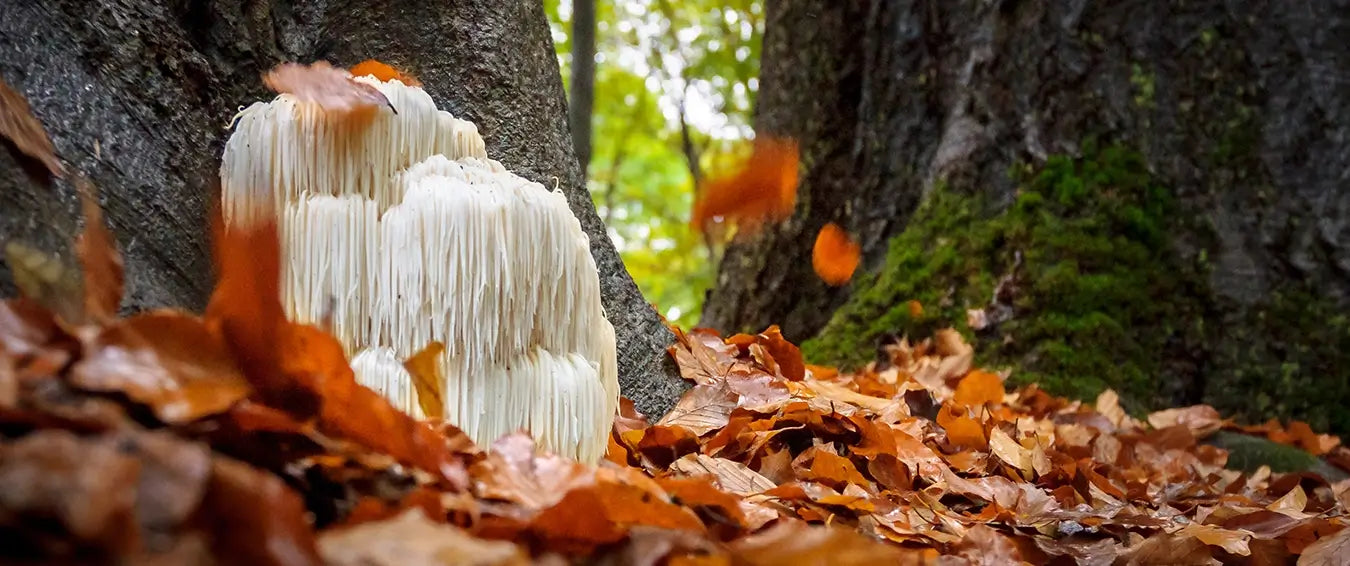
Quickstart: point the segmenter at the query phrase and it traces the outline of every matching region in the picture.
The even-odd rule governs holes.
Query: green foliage
[[[700,235],[693,231],[688,222],[695,186],[681,135],[681,119],[689,125],[695,163],[706,168],[716,156],[750,135],[749,124],[757,82],[763,9],[759,0],[643,0],[625,3],[597,2],[596,65],[592,160],[588,165],[588,189],[629,271],[646,297],[674,322],[687,328],[696,324],[704,294],[713,283],[716,268]],[[570,81],[570,2],[545,1],[565,81]]]
[[[1168,243],[1169,217],[1173,205],[1169,192],[1153,183],[1140,157],[1118,146],[1096,150],[1089,143],[1084,158],[1052,157],[1037,174],[1026,176],[1012,208],[990,219],[977,212],[986,209],[981,199],[938,188],[913,217],[907,230],[892,241],[886,265],[878,274],[860,283],[855,296],[803,350],[816,362],[856,365],[865,362],[873,340],[888,332],[925,336],[934,326],[952,324],[968,336],[977,338],[966,322],[966,310],[987,307],[999,278],[1011,275],[1013,317],[992,331],[978,334],[977,350],[985,363],[1014,365],[1016,383],[1039,382],[1047,391],[1087,399],[1109,386],[1126,399],[1148,405],[1164,404],[1158,384],[1164,379],[1163,358],[1170,345],[1194,343],[1198,329],[1183,324],[1197,309],[1188,298],[1198,279],[1198,271],[1182,264]],[[925,304],[925,320],[911,320],[904,303],[913,298]],[[1014,270],[1019,252],[1023,263]]]

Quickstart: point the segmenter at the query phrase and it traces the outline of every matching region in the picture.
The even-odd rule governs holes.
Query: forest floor
[[[338,342],[320,328],[286,322],[270,282],[278,278],[276,228],[220,233],[220,282],[204,317],[167,309],[119,319],[113,314],[121,297],[121,264],[85,191],[90,226],[77,245],[85,273],[79,296],[13,298],[0,304],[0,560],[7,564],[193,563],[383,565],[574,563],[651,564],[1293,564],[1342,564],[1350,551],[1350,480],[1330,481],[1318,473],[1226,470],[1227,452],[1201,440],[1224,429],[1262,436],[1319,455],[1329,464],[1350,470],[1350,449],[1304,425],[1240,427],[1203,404],[1131,417],[1108,389],[1091,404],[1053,397],[1032,385],[1008,391],[1006,376],[973,367],[974,349],[952,330],[889,347],[885,360],[850,375],[804,363],[799,350],[772,328],[754,336],[679,331],[670,352],[693,387],[667,416],[652,424],[626,402],[611,431],[606,459],[593,466],[538,451],[522,432],[480,448],[447,422],[412,420],[356,381]]]

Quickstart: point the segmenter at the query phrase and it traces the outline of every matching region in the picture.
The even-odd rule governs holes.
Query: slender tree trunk
[[[590,159],[592,145],[591,140],[595,73],[596,29],[595,0],[578,0],[573,3],[572,38],[572,71],[568,115],[574,151],[581,166],[582,175],[584,180]]]
[[[211,286],[205,213],[231,116],[239,106],[274,96],[263,88],[260,74],[279,62],[324,60],[348,66],[373,57],[416,75],[441,108],[476,123],[492,156],[516,173],[550,187],[560,184],[589,239],[600,272],[605,308],[618,333],[620,377],[624,391],[645,412],[662,415],[683,388],[663,350],[673,338],[630,279],[595,212],[568,135],[565,98],[542,4],[477,0],[458,2],[309,2],[218,0],[167,3],[147,0],[0,0],[0,76],[27,97],[50,133],[60,155],[99,184],[108,218],[126,255],[129,311],[161,306],[202,307]],[[67,255],[77,228],[77,202],[68,183],[46,189],[30,184],[8,152],[0,152],[0,241],[14,238]],[[0,265],[0,293],[15,293],[7,266]]]

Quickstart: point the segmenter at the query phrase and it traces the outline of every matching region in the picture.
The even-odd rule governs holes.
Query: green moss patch
[[[1165,380],[1191,380],[1194,376],[1170,375],[1164,360],[1170,352],[1196,343],[1203,331],[1203,306],[1194,301],[1203,280],[1198,269],[1183,263],[1168,242],[1175,205],[1170,191],[1154,182],[1140,156],[1122,147],[1095,148],[1088,144],[1083,158],[1053,157],[1039,171],[1019,173],[1021,184],[1014,206],[990,218],[981,212],[987,208],[980,198],[938,188],[916,213],[905,232],[893,239],[884,269],[858,282],[854,297],[803,350],[815,362],[854,366],[866,363],[871,343],[889,332],[923,336],[935,326],[951,324],[976,341],[982,364],[1014,366],[1016,382],[1038,382],[1050,392],[1078,398],[1093,397],[1105,387],[1115,388],[1128,401],[1150,407],[1170,403]],[[966,323],[966,310],[987,307],[999,279],[1009,277],[1005,301],[1012,310],[1012,318],[977,334]],[[922,302],[926,311],[917,321],[903,304],[912,299]]]

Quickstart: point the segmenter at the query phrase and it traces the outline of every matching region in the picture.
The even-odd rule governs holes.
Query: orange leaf
[[[530,527],[551,549],[575,553],[588,553],[600,545],[616,542],[624,538],[631,527],[641,525],[700,533],[705,530],[703,524],[689,509],[677,506],[638,486],[624,483],[604,482],[570,491],[555,505],[543,511],[533,519]]]
[[[349,72],[355,77],[372,76],[380,81],[387,82],[394,80],[398,80],[408,86],[421,86],[420,82],[414,77],[382,62],[372,59],[367,59],[352,67]]]
[[[443,393],[442,388],[443,380],[439,358],[445,349],[444,344],[438,341],[434,341],[405,361],[404,366],[411,376],[420,408],[427,418],[434,419],[441,419],[444,415]]]
[[[968,416],[959,416],[955,414],[952,405],[944,403],[937,416],[937,422],[946,431],[948,442],[952,445],[983,450],[989,446],[982,425]]]
[[[86,320],[102,322],[115,318],[122,298],[124,282],[123,261],[115,246],[115,240],[104,225],[101,211],[93,185],[81,176],[76,182],[80,194],[85,226],[76,243],[76,252],[83,267],[84,279],[84,315]]]
[[[284,63],[275,67],[263,76],[263,80],[267,87],[278,93],[290,93],[300,100],[315,103],[329,111],[342,113],[372,110],[382,106],[393,108],[387,97],[374,86],[353,80],[352,74],[323,60],[308,66],[296,63]]]
[[[978,407],[987,404],[997,404],[1002,402],[1004,395],[1003,380],[996,374],[979,370],[973,370],[961,379],[954,394],[953,401],[958,405],[966,407]]]
[[[180,312],[159,310],[121,320],[103,330],[94,340],[89,354],[73,367],[70,376],[73,385],[88,390],[123,393],[134,401],[148,405],[160,420],[169,424],[182,424],[204,416],[221,413],[248,395],[251,389],[219,337],[209,332],[200,319]]]
[[[860,248],[841,227],[833,223],[827,223],[818,234],[812,251],[812,262],[815,272],[823,281],[832,286],[839,286],[849,282],[860,261]]]
[[[759,334],[756,338],[768,351],[770,355],[778,365],[783,377],[793,381],[801,381],[805,375],[805,366],[801,352],[799,348],[784,338],[778,325],[772,325],[763,332]]]
[[[735,173],[711,179],[698,191],[691,216],[691,222],[695,228],[707,232],[709,222],[720,217],[724,222],[735,223],[742,234],[754,234],[764,223],[779,221],[790,216],[795,205],[798,179],[798,148],[795,140],[762,136],[754,141],[752,153],[742,168]]]
[[[9,140],[18,151],[41,164],[53,176],[60,178],[64,176],[64,168],[56,154],[54,146],[41,123],[32,112],[28,102],[22,95],[0,79],[0,136]]]

